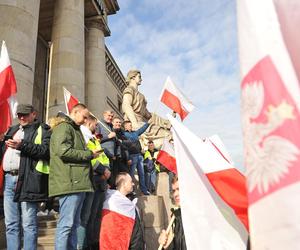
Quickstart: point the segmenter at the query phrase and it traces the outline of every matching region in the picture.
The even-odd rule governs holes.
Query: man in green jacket
[[[64,121],[55,127],[52,134],[50,142],[50,162],[49,185],[49,197],[59,196],[59,205],[60,217],[57,225],[55,245],[55,249],[60,250],[73,249],[77,249],[77,236],[76,232],[80,222],[80,215],[83,202],[85,196],[85,192],[93,192],[90,176],[91,167],[90,163],[91,159],[95,158],[101,153],[97,150],[91,151],[87,149],[83,136],[80,129],[80,125],[84,124],[89,114],[87,107],[83,104],[77,104],[71,109],[70,117],[66,117]]]

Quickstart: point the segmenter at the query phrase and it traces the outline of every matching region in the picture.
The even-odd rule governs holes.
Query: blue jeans
[[[132,154],[131,156],[130,154],[130,159],[132,162],[131,166],[130,167],[130,174],[132,178],[133,178],[135,171],[136,167],[137,168],[139,179],[139,185],[141,190],[145,195],[148,191],[147,188],[145,184],[145,176],[143,162],[143,156],[140,154]]]
[[[55,247],[56,250],[77,250],[77,229],[80,224],[80,219],[81,209],[84,201],[85,193],[76,193],[74,194],[65,195],[59,197],[59,209],[60,215],[56,230]]]
[[[154,168],[151,172],[147,172],[145,173],[146,185],[148,189],[151,193],[155,191],[156,189],[156,182],[157,174],[155,169]]]
[[[24,234],[23,245],[24,250],[33,250],[37,249],[37,237],[38,233],[37,220],[37,203],[33,202],[14,202],[13,200],[15,192],[14,192],[17,182],[18,176],[13,176],[9,174],[5,174],[4,193],[4,210],[6,230],[7,250],[17,250],[21,249],[21,222],[22,224]]]
[[[89,220],[87,234],[89,246],[95,244],[99,245],[99,239],[101,223],[102,215],[102,209],[105,198],[105,196],[106,192],[104,191],[99,190],[95,190],[93,203],[91,208],[91,212]]]
[[[77,244],[77,248],[78,250],[86,248],[88,246],[87,241],[87,234],[86,236],[87,228],[88,224],[91,213],[91,210],[93,202],[94,196],[94,192],[86,192],[85,195],[84,201],[82,206],[80,218],[81,218],[80,225],[77,229],[77,237],[78,241]]]

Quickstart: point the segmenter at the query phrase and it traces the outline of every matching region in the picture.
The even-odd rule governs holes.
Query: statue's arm
[[[134,111],[132,107],[132,102],[133,98],[132,95],[128,94],[124,94],[123,96],[123,100],[122,107],[123,111],[132,123],[133,127],[137,127],[137,119],[136,119]]]

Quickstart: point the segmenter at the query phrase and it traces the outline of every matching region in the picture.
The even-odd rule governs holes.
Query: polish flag
[[[237,0],[240,61],[240,65],[242,80],[241,86],[242,90],[242,117],[244,141],[244,149],[249,202],[249,222],[251,245],[251,249],[270,249],[274,250],[285,249],[300,249],[300,243],[299,239],[300,231],[299,223],[300,219],[299,201],[300,197],[300,92],[299,84],[300,74],[300,42],[298,34],[300,19],[300,1],[264,0]]]
[[[203,171],[206,175],[211,184],[215,190],[226,203],[233,209],[235,213],[243,224],[248,230],[248,201],[246,185],[246,179],[244,175],[234,167],[233,163],[229,154],[221,140],[218,135],[214,135],[203,142],[206,144],[208,150],[206,155],[207,161],[200,165]]]
[[[172,81],[170,77],[167,77],[167,79],[164,86],[161,94],[160,101],[177,113],[178,113],[182,120],[194,109],[194,105],[187,98],[175,85]]]
[[[67,114],[69,115],[69,114],[74,106],[79,103],[78,99],[70,93],[67,89],[63,87],[64,93],[64,99],[65,101]]]
[[[212,186],[203,170],[207,166],[214,166],[214,163],[226,162],[219,153],[212,149],[213,146],[205,142],[192,133],[182,124],[177,120],[169,116],[173,129],[173,135],[175,147],[175,152],[179,182],[180,202],[182,213],[183,226],[185,234],[187,249],[203,249],[212,250],[216,249],[235,250],[246,249],[248,233],[245,227],[235,214],[233,209],[224,202]]]
[[[200,154],[206,155],[207,161],[200,167],[216,191],[220,196],[234,211],[236,215],[248,230],[248,202],[245,176],[234,167],[230,156],[223,143],[218,135],[215,135],[203,141],[201,139],[202,144],[206,144],[206,151]],[[169,170],[177,174],[177,170],[174,147],[166,139],[158,155],[157,160]]]
[[[176,174],[177,174],[176,163],[174,148],[174,146],[167,140],[169,139],[164,139],[162,147],[159,152],[157,156],[157,161],[165,167],[170,171]]]
[[[135,212],[136,206],[135,202],[130,200],[122,194],[117,190],[112,190],[108,189],[106,193],[106,199],[103,205],[102,214],[101,228],[100,233],[100,250],[129,250],[130,241],[135,221],[136,211]]]
[[[9,58],[5,42],[3,40],[2,44],[0,58],[0,134],[5,133],[8,128],[12,123],[12,118],[15,118],[16,112],[17,103],[15,95],[17,92],[17,87],[16,82],[11,64]]]

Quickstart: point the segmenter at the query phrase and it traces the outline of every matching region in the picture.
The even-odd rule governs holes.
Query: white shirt
[[[20,161],[20,157],[21,151],[8,147],[7,146],[3,159],[3,170],[6,171],[18,170],[19,169]],[[13,139],[20,139],[20,140],[24,139],[24,131],[22,127],[20,126],[19,130],[14,134]]]
[[[81,124],[80,129],[82,133],[86,144],[90,141],[89,140],[93,138],[93,135],[89,128],[85,127],[87,126],[82,125]]]

